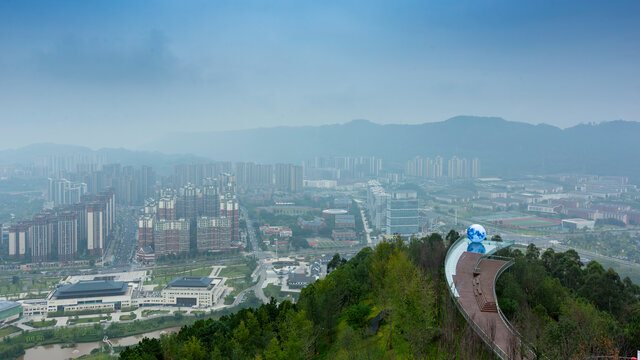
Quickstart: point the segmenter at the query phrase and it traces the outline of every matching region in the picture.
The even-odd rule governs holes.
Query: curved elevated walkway
[[[461,313],[487,345],[491,347],[496,355],[505,360],[522,360],[523,358],[520,354],[521,343],[518,335],[513,331],[507,321],[500,312],[495,295],[495,282],[500,274],[513,263],[512,262],[490,258],[490,254],[511,243],[497,244],[486,244],[488,254],[483,254],[466,251],[469,241],[461,238],[450,248],[445,261],[445,271],[452,298]]]

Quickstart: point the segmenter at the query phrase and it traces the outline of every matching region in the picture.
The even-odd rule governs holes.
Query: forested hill
[[[433,235],[428,238],[406,244],[400,241],[380,243],[375,250],[366,248],[347,262],[335,256],[330,265],[337,267],[324,279],[304,288],[296,305],[286,302],[277,305],[273,302],[254,309],[247,309],[216,320],[203,320],[183,329],[177,334],[157,340],[143,340],[138,346],[123,351],[119,357],[124,360],[135,359],[263,359],[267,360],[286,359],[376,359],[380,358],[477,359],[491,359],[491,355],[469,328],[459,321],[442,279],[441,268],[445,253],[445,245],[441,236]]]
[[[449,359],[491,359],[492,355],[458,313],[450,300],[442,270],[447,244],[458,236],[452,231],[445,241],[438,233],[406,243],[401,240],[380,243],[374,250],[366,248],[348,262],[335,256],[329,266],[334,269],[326,278],[304,288],[297,304],[272,302],[253,309],[245,309],[217,320],[200,320],[176,334],[158,339],[144,339],[139,345],[121,351],[120,358],[125,360],[134,359],[372,359],[386,358]],[[500,303],[539,353],[544,353],[549,360],[581,358],[587,355],[630,354],[631,349],[640,347],[640,289],[626,280],[621,280],[613,270],[604,271],[595,261],[584,267],[574,252],[561,253],[545,252],[542,256],[534,246],[525,253],[516,251],[506,254],[516,257],[514,268],[501,277],[498,289]]]
[[[174,133],[146,144],[147,149],[178,153],[190,153],[220,160],[270,162],[297,162],[319,156],[375,156],[387,162],[403,162],[415,156],[477,157],[481,160],[483,174],[501,176],[526,173],[580,172],[610,175],[625,175],[640,180],[640,168],[628,166],[635,162],[640,134],[640,122],[618,121],[606,122],[595,125],[580,125],[565,129],[543,124],[535,125],[490,117],[459,116],[443,121],[412,125],[387,124],[382,126],[362,119],[335,125],[278,127],[231,131]]]

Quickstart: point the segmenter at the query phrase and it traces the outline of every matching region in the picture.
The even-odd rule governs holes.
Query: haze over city
[[[638,360],[640,356],[640,59],[640,1],[439,1],[256,1],[34,1],[0,0],[0,360],[314,360],[428,359],[433,360]]]
[[[281,126],[336,124],[360,118],[383,124],[436,122],[458,115],[498,116],[513,121],[549,124],[563,128],[582,123],[622,119],[636,121],[640,117],[638,47],[640,5],[634,1],[540,1],[527,3],[510,1],[478,2],[474,1],[340,2],[253,1],[225,3],[204,1],[147,3],[124,1],[95,2],[3,1],[0,5],[0,117],[3,133],[11,134],[0,143],[0,149],[14,148],[43,141],[98,147],[142,148],[146,142],[174,132],[212,131]]]

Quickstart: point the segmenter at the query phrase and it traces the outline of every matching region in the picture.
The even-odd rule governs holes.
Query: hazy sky
[[[544,123],[565,127],[582,122],[597,122],[617,119],[640,120],[640,1],[434,1],[274,1],[50,1],[0,0],[0,150],[43,141],[87,145],[94,148],[106,146],[138,147],[156,136],[176,131],[224,130],[283,125],[318,125],[362,118],[381,123],[417,123],[439,121],[457,115],[493,115],[516,121]]]

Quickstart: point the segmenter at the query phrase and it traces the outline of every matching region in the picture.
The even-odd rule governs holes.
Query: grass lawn
[[[219,274],[220,277],[226,277],[230,278],[239,277],[244,277],[247,275],[251,275],[254,269],[250,269],[246,264],[240,264],[236,265],[229,265],[222,269]]]
[[[226,296],[225,296],[224,300],[224,304],[227,305],[229,305],[233,304],[234,300],[235,300],[235,296],[230,294]]]
[[[17,332],[21,331],[22,330],[16,327],[17,326],[10,325],[0,329],[0,338],[4,337]]]
[[[197,311],[193,311],[190,313],[197,316],[198,315],[206,314],[205,313],[205,311],[199,310],[195,310]]]
[[[142,317],[147,317],[158,314],[167,314],[171,311],[167,310],[143,310],[142,313]]]
[[[136,319],[137,315],[136,314],[132,312],[132,313],[120,316],[120,320],[124,320],[124,321],[128,320],[132,320]]]
[[[174,315],[181,314],[185,314],[188,312],[183,310],[177,310],[179,311],[174,311]]]
[[[99,316],[97,317],[80,318],[76,319],[70,319],[71,322],[72,320],[75,324],[88,323],[96,323],[101,321],[102,320],[110,320],[111,318],[110,316],[108,317]]]
[[[44,320],[40,321],[36,321],[38,322],[30,321],[25,323],[25,325],[35,328],[40,328],[49,327],[55,325],[57,322],[57,320]]]
[[[299,293],[282,291],[280,286],[277,286],[273,284],[268,284],[263,290],[265,296],[275,298],[278,302],[282,301],[286,299],[291,300],[297,300],[299,296]]]
[[[256,282],[246,282],[244,278],[243,276],[243,278],[233,279],[231,279],[227,280],[225,284],[228,286],[233,287],[233,291],[231,293],[234,297],[242,291],[256,284],[254,283]]]

